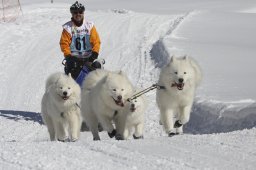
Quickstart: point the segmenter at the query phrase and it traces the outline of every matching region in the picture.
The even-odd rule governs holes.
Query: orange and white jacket
[[[75,26],[71,20],[63,25],[63,29],[60,41],[60,46],[61,50],[64,54],[65,57],[69,55],[71,55],[71,50],[72,36],[77,33],[79,33],[77,34],[83,33],[88,35],[91,47],[92,52],[93,51],[99,53],[100,47],[100,39],[97,31],[93,23],[88,21],[84,20],[82,25],[79,27]]]

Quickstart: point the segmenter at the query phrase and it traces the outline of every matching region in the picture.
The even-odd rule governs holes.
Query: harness
[[[153,84],[153,85],[147,88],[136,93],[126,100],[129,102],[130,102],[138,97],[142,96],[144,94],[152,90],[157,89],[159,90],[166,89],[165,86],[162,86],[157,84]]]
[[[60,116],[63,118],[65,118],[65,115],[64,114],[66,113],[62,112],[61,111]],[[78,107],[80,110],[80,107],[78,103],[75,103],[74,106]]]

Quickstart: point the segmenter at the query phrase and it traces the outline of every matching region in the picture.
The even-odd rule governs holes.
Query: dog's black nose
[[[67,96],[67,92],[65,90],[63,93],[64,96]]]
[[[118,96],[117,97],[118,100],[122,100],[122,96],[120,95]]]
[[[182,78],[180,78],[178,79],[179,83],[183,83],[184,79]]]

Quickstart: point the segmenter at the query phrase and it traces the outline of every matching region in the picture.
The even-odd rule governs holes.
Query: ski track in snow
[[[116,141],[107,137],[106,132],[101,132],[102,141],[92,142],[92,135],[88,132],[83,132],[80,141],[73,143],[49,142],[47,130],[39,116],[41,99],[44,89],[45,80],[51,73],[64,70],[61,64],[63,58],[58,46],[61,30],[61,25],[65,23],[69,17],[65,10],[50,8],[40,8],[24,12],[24,17],[13,23],[0,24],[1,28],[0,36],[5,38],[0,43],[1,58],[0,69],[2,70],[0,84],[7,84],[0,91],[0,123],[0,146],[1,150],[0,165],[6,169],[121,169],[226,169],[253,169],[256,165],[255,161],[256,155],[255,145],[247,134],[251,133],[255,140],[256,129],[246,130],[242,129],[256,127],[255,108],[254,102],[241,109],[236,108],[237,103],[231,103],[227,104],[197,99],[194,105],[190,122],[185,128],[185,132],[205,135],[191,135],[187,134],[168,138],[163,132],[162,128],[158,123],[158,110],[155,103],[155,90],[146,94],[149,104],[146,114],[145,139],[138,141],[134,140]],[[108,11],[88,12],[88,17],[94,21],[103,41],[100,57],[105,58],[106,62],[105,68],[111,70],[121,69],[128,74],[134,85],[144,89],[157,81],[158,69],[164,66],[168,60],[164,39],[174,31],[186,18],[190,13],[179,15],[163,16],[138,13],[122,10],[110,10]],[[235,127],[233,119],[229,117],[229,112],[237,113],[239,125]],[[224,134],[213,135],[212,133],[229,132],[235,130],[243,130],[241,138],[237,132],[231,132],[227,138]],[[221,137],[225,137],[226,141],[220,142]],[[241,148],[239,143],[247,143]],[[143,25],[139,29],[136,25]],[[231,155],[234,160],[230,162]],[[245,162],[240,165],[238,161]]]

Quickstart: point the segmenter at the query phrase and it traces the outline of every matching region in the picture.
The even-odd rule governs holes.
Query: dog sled
[[[81,88],[82,84],[86,77],[89,73],[90,72],[96,69],[96,68],[93,67],[88,65],[84,65],[75,81],[80,85]],[[104,69],[103,65],[105,64],[105,60],[103,59],[97,59],[93,62],[99,62],[101,66],[101,67],[99,68]]]

